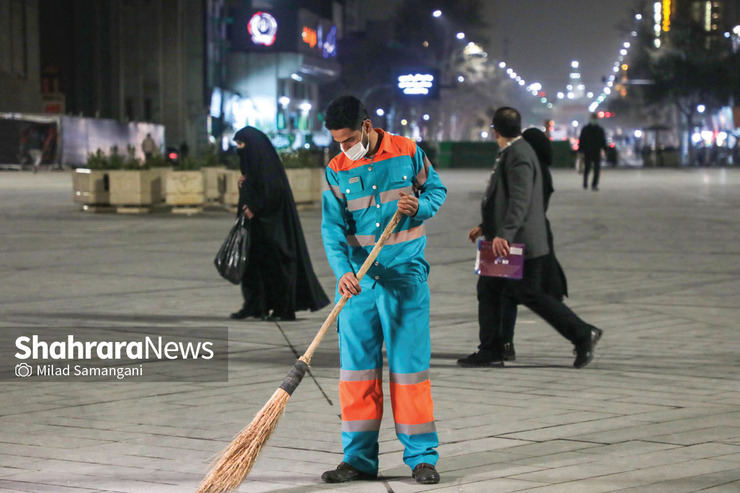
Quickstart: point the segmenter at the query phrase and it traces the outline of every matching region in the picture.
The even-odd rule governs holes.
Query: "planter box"
[[[321,168],[292,168],[290,169],[285,169],[296,204],[316,204],[321,202],[321,196],[323,189],[323,182],[324,170]]]
[[[110,204],[120,206],[149,206],[163,202],[165,178],[169,170],[165,168],[160,169],[144,170],[117,170],[109,172],[110,186]]]
[[[172,171],[168,173],[166,183],[166,204],[176,207],[196,207],[195,211],[201,210],[205,199],[204,190],[204,174],[200,171]],[[193,212],[193,210],[183,208],[182,212]],[[177,212],[173,208],[173,212]]]
[[[240,170],[225,170],[221,178],[223,194],[222,195],[223,204],[229,208],[238,206],[239,200],[239,195],[238,180],[241,175]]]
[[[109,171],[105,170],[93,170],[86,168],[77,168],[72,175],[73,185],[73,201],[87,206],[104,205],[110,205],[109,196]]]
[[[203,184],[204,198],[206,203],[222,202],[223,200],[224,189],[221,187],[224,182],[222,177],[227,171],[225,167],[205,167],[201,169],[203,176]]]
[[[321,203],[321,195],[323,190],[324,172],[323,168],[291,168],[285,170],[296,204],[303,205],[315,205]],[[238,205],[239,199],[239,195],[238,180],[242,173],[237,170],[225,170],[222,178],[224,185],[223,202],[225,206],[234,207]]]

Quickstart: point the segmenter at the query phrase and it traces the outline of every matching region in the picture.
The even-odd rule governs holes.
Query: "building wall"
[[[117,41],[119,56],[119,112],[115,117],[122,119],[152,121],[166,125],[167,145],[175,147],[186,141],[192,150],[207,142],[206,116],[207,108],[204,87],[205,46],[203,1],[199,0],[130,0],[120,3]]]
[[[40,113],[42,108],[40,93],[38,1],[39,0],[0,0],[0,112]]]

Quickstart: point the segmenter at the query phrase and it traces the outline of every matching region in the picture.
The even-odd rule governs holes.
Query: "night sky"
[[[630,38],[619,29],[620,24],[630,23],[633,18],[634,0],[491,0],[485,2],[493,29],[490,37],[493,43],[488,53],[496,59],[503,58],[505,47],[504,39],[508,38],[508,64],[528,82],[540,82],[549,95],[564,90],[569,76],[571,60],[579,60],[583,80],[587,91],[600,91],[603,86],[600,77],[611,75],[611,69],[623,42]]]

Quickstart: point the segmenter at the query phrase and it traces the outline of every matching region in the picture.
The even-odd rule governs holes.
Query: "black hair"
[[[516,109],[509,107],[501,107],[496,110],[492,120],[492,126],[502,137],[509,138],[518,137],[521,133],[521,115]]]
[[[325,127],[329,130],[337,130],[347,128],[354,130],[359,130],[365,120],[370,119],[367,110],[362,102],[354,96],[347,95],[335,98],[328,106],[325,113]]]

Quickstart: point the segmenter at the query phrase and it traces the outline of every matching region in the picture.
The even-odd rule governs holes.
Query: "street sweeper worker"
[[[412,140],[374,128],[363,103],[353,96],[341,96],[332,101],[326,110],[325,125],[342,150],[328,165],[326,173],[329,189],[323,193],[322,237],[328,261],[338,280],[335,297],[351,296],[337,319],[340,355],[340,377],[339,386],[342,426],[343,461],[335,469],[323,473],[322,480],[329,483],[376,479],[378,471],[378,438],[383,410],[382,371],[384,342],[388,358],[390,394],[396,433],[404,448],[404,461],[411,469],[413,478],[420,484],[436,484],[441,478],[436,470],[438,438],[435,426],[429,374],[430,350],[428,264],[424,256],[426,237],[423,222],[433,217],[445,199],[447,191],[423,150]],[[356,274],[397,209],[405,215],[362,280],[358,282]]]

